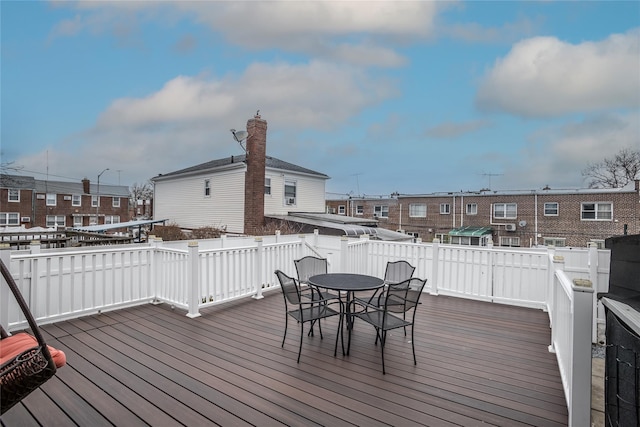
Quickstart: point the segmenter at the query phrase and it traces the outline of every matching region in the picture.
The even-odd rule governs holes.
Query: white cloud
[[[557,188],[585,188],[581,172],[590,163],[600,162],[625,148],[637,147],[640,133],[640,116],[638,110],[624,114],[610,114],[594,115],[581,122],[573,122],[556,127],[541,130],[530,136],[528,143],[517,155],[504,161],[504,182],[508,182],[511,189],[540,188],[547,184]]]
[[[257,63],[252,65],[241,76],[227,76],[219,78],[208,76],[179,76],[169,81],[157,91],[141,98],[126,98],[115,100],[99,117],[94,128],[70,138],[65,145],[52,150],[48,158],[48,169],[51,174],[80,177],[105,168],[128,171],[129,176],[122,176],[122,182],[143,181],[160,173],[165,173],[214,159],[243,153],[229,133],[230,128],[241,129],[258,109],[269,124],[268,152],[293,152],[299,150],[297,138],[278,139],[277,134],[282,131],[299,132],[314,130],[331,130],[345,125],[346,121],[360,113],[363,109],[395,95],[394,86],[388,80],[371,78],[357,68],[333,65],[317,61],[302,65]],[[34,156],[20,158],[15,161],[31,170],[47,170],[45,152]],[[104,177],[106,183],[117,183],[114,175]],[[308,149],[299,151],[308,160]],[[298,158],[286,157],[288,161],[297,162]],[[301,160],[298,164],[310,164]]]
[[[406,59],[392,49],[399,43],[408,40],[423,39],[433,33],[435,15],[444,7],[440,2],[390,0],[386,1],[260,1],[224,2],[190,1],[160,2],[97,2],[93,1],[70,3],[78,12],[74,19],[60,22],[51,32],[50,38],[76,35],[82,31],[97,33],[110,32],[119,39],[120,45],[132,45],[125,40],[129,33],[135,34],[134,28],[137,22],[151,20],[162,25],[172,25],[181,18],[192,19],[220,33],[230,42],[251,50],[275,48],[290,52],[308,55],[319,59],[337,61],[341,63],[387,67],[397,67],[406,64]],[[140,46],[140,40],[134,40],[134,46]]]
[[[442,123],[425,131],[426,136],[434,138],[455,138],[491,126],[490,122],[486,120],[472,120],[472,121],[453,123],[455,122],[448,122]]]
[[[570,44],[553,37],[536,37],[516,43],[507,56],[496,61],[482,81],[477,94],[476,103],[481,109],[499,111],[527,117],[548,117],[580,112],[599,111],[614,108],[635,108],[640,106],[640,62],[637,57],[640,47],[640,30],[635,29],[624,34],[615,34],[600,42],[585,42],[578,44]]]

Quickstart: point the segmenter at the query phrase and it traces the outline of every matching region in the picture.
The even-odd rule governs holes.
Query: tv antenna
[[[504,174],[488,173],[481,173],[480,175],[487,177],[488,177],[488,189],[491,190],[491,178],[495,176],[501,176]]]

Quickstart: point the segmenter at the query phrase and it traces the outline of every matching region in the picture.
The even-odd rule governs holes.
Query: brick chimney
[[[260,233],[264,225],[264,196],[266,153],[266,143],[267,123],[258,113],[253,118],[248,120],[247,125],[248,136],[246,142],[246,157],[247,169],[245,177],[245,201],[244,224],[244,234],[255,235]]]
[[[85,177],[85,178],[82,179],[83,188],[83,192],[86,194],[90,194],[90,180]]]

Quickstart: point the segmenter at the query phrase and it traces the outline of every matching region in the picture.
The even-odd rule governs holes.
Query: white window
[[[8,192],[8,201],[11,202],[19,202],[20,200],[20,190],[14,189],[9,189]]]
[[[120,203],[121,201],[120,197],[113,197],[112,200],[112,207],[118,208],[120,207]]]
[[[105,224],[115,224],[120,222],[120,216],[116,215],[106,215],[105,218]]]
[[[362,205],[357,205],[356,208],[356,215],[363,215],[364,213],[364,206]]]
[[[597,245],[597,249],[605,249],[605,240],[599,239],[590,239],[590,243],[594,243]]]
[[[544,203],[544,216],[558,216],[559,212],[559,204],[556,202],[547,202],[549,203]]]
[[[450,204],[448,203],[444,203],[440,204],[440,214],[450,214]]]
[[[206,197],[210,197],[211,194],[210,179],[205,179],[204,182],[204,196]]]
[[[296,203],[296,181],[286,180],[284,184],[284,199],[285,205],[295,205]]]
[[[64,215],[47,215],[46,218],[46,226],[49,227],[54,227],[58,226],[60,227],[64,227],[66,222],[66,219]]]
[[[89,218],[89,225],[96,225],[98,224],[97,220],[97,216],[95,215],[91,215]]]
[[[608,202],[599,202],[595,203],[589,202],[583,202],[581,205],[581,220],[593,220],[608,221],[612,220],[612,209],[613,211],[612,203]]]
[[[265,187],[264,194],[267,195],[271,195],[271,178],[265,178]]]
[[[0,225],[7,225],[5,226],[14,225],[19,225],[19,213],[0,213]]]
[[[466,205],[466,214],[469,215],[477,215],[477,204],[475,203],[470,203]]]
[[[377,205],[379,206],[374,206],[374,217],[388,218],[388,206],[384,205]]]
[[[81,195],[72,195],[72,206],[81,206]]]
[[[517,218],[517,203],[495,203],[494,206],[494,218],[508,218],[512,219]]]
[[[345,205],[339,205],[338,208],[338,214],[341,215],[345,215],[346,209]]]
[[[549,246],[562,247],[566,246],[566,239],[564,238],[548,237],[544,237],[543,239],[543,243],[545,246]]]
[[[423,203],[412,204],[414,203],[410,204],[409,205],[409,216],[411,217],[415,217],[426,218],[427,210],[427,206]]]
[[[440,239],[438,240],[442,243],[450,243],[450,238],[449,234],[445,234],[437,233],[435,234],[435,238]]]
[[[91,197],[91,206],[94,207],[98,207],[99,205],[99,196],[93,195]]]
[[[56,206],[56,203],[57,199],[56,194],[48,193],[46,195],[46,205],[49,206]]]
[[[518,237],[500,237],[500,246],[516,247],[520,247],[520,238]]]
[[[74,216],[73,219],[73,227],[82,227],[83,225],[83,217],[81,216]]]

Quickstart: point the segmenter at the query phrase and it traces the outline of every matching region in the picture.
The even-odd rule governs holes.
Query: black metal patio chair
[[[334,357],[337,353],[338,336],[341,336],[342,324],[342,302],[338,299],[328,301],[326,300],[309,299],[303,298],[298,280],[288,276],[280,270],[276,270],[275,273],[280,283],[285,302],[285,329],[282,343],[282,347],[284,347],[287,332],[289,316],[293,317],[300,325],[300,339],[298,356],[297,361],[299,364],[302,347],[304,332],[304,324],[311,321],[312,327],[317,321],[320,334],[320,338],[323,339],[322,330],[320,320],[326,318],[334,316],[339,316],[339,320],[334,351]],[[334,309],[335,303],[339,305],[338,311]]]
[[[384,293],[384,297],[380,304],[371,304],[359,302],[363,309],[356,312],[352,315],[372,325],[376,331],[376,337],[375,344],[381,342],[382,371],[385,375],[384,349],[387,342],[387,332],[390,330],[411,326],[411,341],[414,363],[417,364],[415,349],[414,329],[415,317],[420,298],[427,280],[423,280],[418,278],[412,278],[397,284],[390,284]],[[411,311],[412,313],[409,321],[407,320],[405,314]],[[401,318],[392,313],[403,313],[403,318]]]
[[[309,290],[311,299],[317,298],[326,300],[333,299],[338,299],[338,295],[316,287],[309,283],[309,278],[315,275],[322,274],[326,274],[328,271],[328,262],[326,258],[322,258],[311,256],[306,256],[302,258],[294,261],[298,277],[299,283],[307,285]],[[304,292],[302,296],[308,296]]]
[[[378,298],[378,305],[379,307],[384,297],[384,293],[390,284],[395,284],[403,282],[413,277],[415,269],[409,262],[402,260],[398,261],[392,262],[387,262],[384,278],[384,287],[377,290],[370,296],[366,298],[356,298],[355,303],[374,304],[374,299]]]

